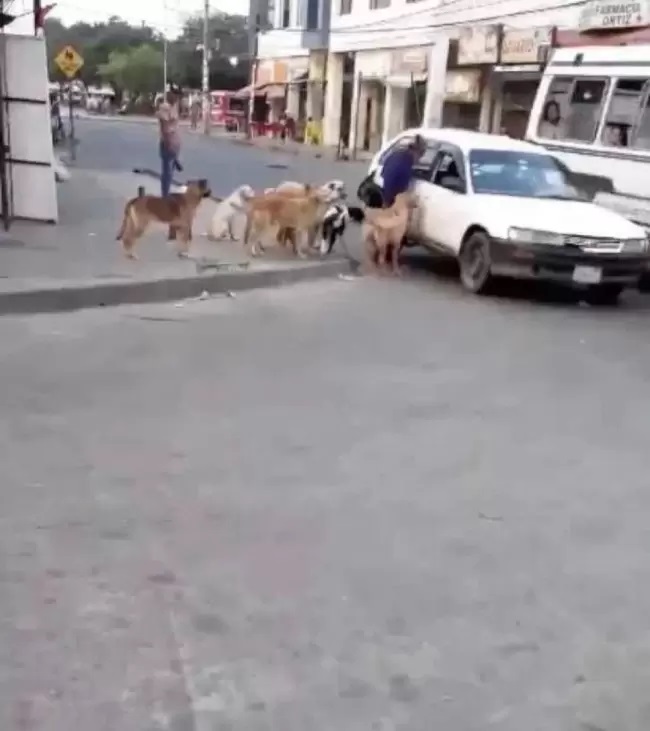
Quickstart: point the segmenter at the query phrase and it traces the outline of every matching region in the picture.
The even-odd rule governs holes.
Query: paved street
[[[10,731],[263,731],[432,731],[639,731],[648,729],[650,570],[648,551],[647,364],[650,359],[646,314],[627,308],[609,311],[464,295],[453,281],[414,277],[402,282],[372,279],[323,282],[200,302],[0,319],[0,464],[0,728]]]
[[[286,155],[257,149],[249,146],[232,144],[227,138],[218,135],[208,139],[184,129],[182,159],[185,169],[181,176],[188,178],[208,177],[216,194],[227,194],[239,185],[249,184],[259,188],[269,187],[287,179],[318,183],[334,178],[344,179],[354,194],[368,163],[337,162],[323,159],[317,160],[311,155]],[[76,120],[80,141],[78,165],[85,168],[121,171],[129,171],[136,167],[159,170],[160,165],[157,148],[157,129],[155,125],[123,121],[106,121],[99,119]]]

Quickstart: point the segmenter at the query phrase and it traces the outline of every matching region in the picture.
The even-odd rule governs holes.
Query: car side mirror
[[[440,181],[440,185],[445,188],[454,192],[461,193],[465,193],[465,186],[463,182],[459,177],[453,176],[443,176]]]

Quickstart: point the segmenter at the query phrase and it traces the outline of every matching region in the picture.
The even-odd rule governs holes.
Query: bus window
[[[604,79],[565,77],[554,77],[550,85],[541,116],[538,132],[539,138],[587,142],[593,142],[596,134],[608,81]]]
[[[592,79],[582,78],[576,80],[571,98],[566,130],[566,139],[584,142],[593,142],[595,137],[599,122],[604,98],[607,86],[607,81],[602,79]]]
[[[573,77],[556,76],[552,80],[548,90],[538,127],[538,137],[545,139],[565,139],[564,129],[568,110],[569,97],[574,81]]]
[[[627,78],[618,79],[606,114],[600,140],[602,145],[614,147],[627,147],[632,145],[632,131],[638,117],[641,102],[648,79],[640,79]]]
[[[641,112],[635,137],[633,144],[633,148],[644,150],[650,150],[650,93],[645,100],[645,104]]]

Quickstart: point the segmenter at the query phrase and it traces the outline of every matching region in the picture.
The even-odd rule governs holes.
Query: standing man
[[[180,134],[179,129],[178,90],[170,88],[166,94],[166,98],[160,105],[158,112],[160,131],[159,151],[161,160],[161,195],[166,198],[170,192],[174,170],[183,170],[178,159],[180,152]]]
[[[383,180],[382,193],[384,207],[390,207],[398,194],[405,192],[409,189],[412,179],[413,167],[426,151],[426,142],[419,134],[407,147],[399,147],[389,154],[381,169],[381,176]]]

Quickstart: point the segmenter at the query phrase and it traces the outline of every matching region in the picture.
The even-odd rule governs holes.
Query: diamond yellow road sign
[[[54,59],[56,64],[63,74],[69,78],[73,78],[84,65],[84,60],[74,47],[70,45],[64,47]]]

